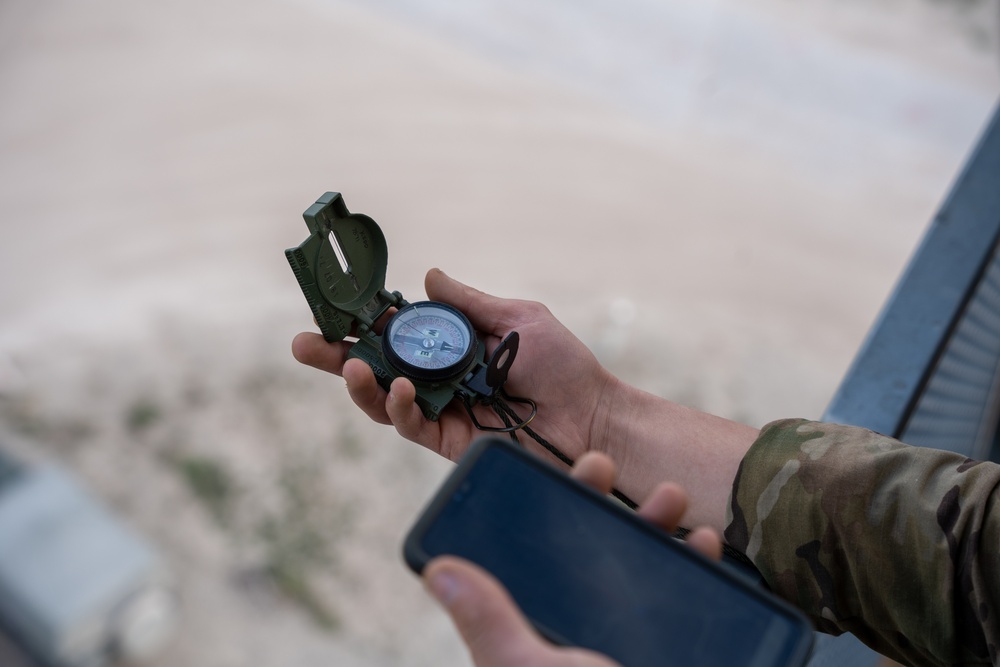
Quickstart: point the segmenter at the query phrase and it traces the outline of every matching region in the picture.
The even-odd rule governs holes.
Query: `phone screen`
[[[412,529],[405,548],[407,562],[418,572],[434,556],[451,554],[476,562],[497,577],[540,631],[555,642],[595,649],[630,667],[649,665],[781,667],[805,663],[813,635],[805,618],[769,594],[742,581],[605,498],[502,439],[484,439],[477,442]]]

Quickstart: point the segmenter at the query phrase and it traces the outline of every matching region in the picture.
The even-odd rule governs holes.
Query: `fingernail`
[[[453,573],[447,572],[438,572],[431,576],[428,581],[428,586],[433,596],[442,604],[447,607],[452,603],[458,594],[460,587],[460,583],[457,577]]]

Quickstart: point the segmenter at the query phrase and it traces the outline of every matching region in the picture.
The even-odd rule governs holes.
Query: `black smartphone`
[[[432,558],[446,554],[465,558],[487,569],[503,584],[540,633],[554,643],[594,649],[630,667],[675,665],[686,667],[794,667],[807,662],[813,639],[812,627],[801,613],[761,588],[753,586],[627,510],[504,439],[489,436],[476,441],[427,506],[405,539],[404,558],[418,575]]]

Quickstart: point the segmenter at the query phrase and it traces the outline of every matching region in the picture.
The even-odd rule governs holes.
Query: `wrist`
[[[687,518],[694,525],[709,525],[720,532],[724,527],[726,505],[731,487],[742,458],[758,435],[757,429],[678,404],[631,386],[611,376],[602,393],[592,426],[591,448],[603,452],[614,461],[619,471],[616,487],[636,502],[642,502],[661,481],[675,481],[687,490],[690,502]]]
[[[610,457],[617,464],[620,474],[622,465],[629,459],[636,455],[634,449],[646,439],[646,424],[652,415],[656,415],[671,403],[667,400],[653,396],[624,382],[609,372],[598,395],[598,400],[594,410],[588,449],[600,452]]]

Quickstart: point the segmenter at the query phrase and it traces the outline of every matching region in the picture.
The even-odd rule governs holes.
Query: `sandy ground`
[[[543,300],[623,378],[659,394],[759,426],[774,417],[820,415],[992,106],[999,86],[994,30],[923,3],[714,3],[711,17],[681,1],[663,5],[712,27],[706,39],[676,46],[698,66],[680,70],[687,93],[681,112],[657,115],[674,98],[631,97],[657,69],[646,57],[643,72],[622,51],[614,77],[511,40],[522,33],[487,12],[453,23],[401,3],[288,2],[9,2],[0,5],[0,419],[9,445],[23,455],[67,464],[159,548],[177,575],[184,605],[179,632],[157,664],[220,667],[240,665],[458,665],[467,661],[448,623],[400,562],[400,538],[449,465],[355,414],[339,380],[297,366],[287,353],[290,338],[310,325],[308,312],[281,251],[306,237],[300,213],[326,190],[342,191],[350,208],[379,220],[390,246],[387,286],[418,299],[425,270],[433,265],[495,294]],[[563,47],[578,50],[590,24],[568,22]],[[297,596],[275,582],[276,568],[304,581]],[[527,26],[546,31],[559,24],[558,8]],[[198,470],[211,472],[215,485],[199,485]]]

